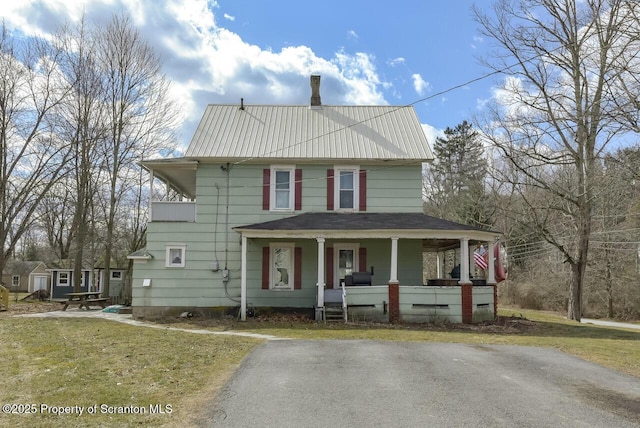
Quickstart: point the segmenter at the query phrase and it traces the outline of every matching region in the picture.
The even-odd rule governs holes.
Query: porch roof
[[[318,212],[314,213],[305,213],[290,217],[233,228],[246,238],[316,238],[320,237],[331,238],[383,238],[428,239],[439,243],[434,247],[440,247],[452,244],[451,240],[458,240],[465,237],[473,241],[493,241],[500,233],[429,216],[421,213],[375,213],[365,212],[351,213]]]

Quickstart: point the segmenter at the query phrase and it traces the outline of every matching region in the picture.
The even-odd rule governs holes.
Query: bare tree
[[[620,94],[620,80],[625,72],[620,66],[624,51],[634,43],[629,31],[639,28],[635,13],[636,3],[623,0],[499,0],[494,5],[492,18],[476,8],[475,12],[484,34],[496,43],[497,54],[487,61],[487,66],[510,75],[503,82],[485,128],[488,137],[518,173],[499,177],[510,183],[523,200],[530,215],[523,226],[533,230],[559,250],[571,268],[570,289],[568,299],[568,318],[579,321],[582,315],[582,294],[592,226],[596,161],[609,142],[624,129],[616,119],[620,117],[620,109],[615,100]]]
[[[105,281],[103,291],[108,295],[108,281],[113,253],[117,213],[123,197],[135,187],[140,168],[135,164],[153,149],[172,143],[173,132],[178,114],[168,97],[168,82],[162,73],[160,61],[150,45],[144,40],[126,15],[114,15],[107,26],[98,29],[97,35],[99,58],[99,66],[104,77],[105,95],[105,104],[108,110],[107,122],[109,126],[108,135],[104,147],[103,160],[108,182],[106,213],[106,232],[104,254]]]
[[[64,173],[70,153],[68,143],[59,137],[60,118],[59,109],[67,97],[68,88],[59,76],[60,49],[37,38],[17,40],[13,38],[3,22],[0,38],[0,242],[2,246],[0,253],[0,272],[15,248],[17,243],[36,219],[36,209],[50,189]]]
[[[103,80],[98,68],[96,58],[96,41],[83,18],[75,28],[64,27],[55,38],[65,53],[61,68],[71,88],[70,96],[65,104],[65,123],[61,133],[71,144],[73,156],[72,170],[75,181],[76,203],[71,227],[74,235],[73,274],[74,291],[80,291],[82,270],[85,265],[85,248],[88,243],[89,226],[92,219],[90,215],[92,209],[93,197],[99,184],[99,166],[102,162],[100,146],[104,141],[105,135],[103,99]]]

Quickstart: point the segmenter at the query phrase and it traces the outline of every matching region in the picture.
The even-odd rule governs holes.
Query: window
[[[18,275],[13,275],[12,278],[12,286],[14,287],[18,287],[20,284],[20,276]]]
[[[302,209],[301,204],[302,182],[302,170],[289,165],[275,165],[268,169],[263,169],[263,209],[275,211],[292,211]]]
[[[166,246],[166,260],[165,267],[185,267],[186,245],[182,244],[172,244]]]
[[[277,290],[290,290],[294,289],[293,283],[294,279],[294,243],[272,243],[270,246],[270,289]]]
[[[284,169],[280,168],[276,169],[275,167],[272,171],[272,191],[271,206],[273,210],[292,210],[293,202],[293,184],[294,168]]]
[[[110,271],[110,275],[112,280],[120,280],[122,277],[122,272],[120,271]]]
[[[358,192],[359,186],[359,171],[357,167],[343,167],[335,169],[336,180],[335,181],[335,199],[337,202],[336,210],[349,210],[356,211],[358,208],[359,196]]]
[[[69,286],[70,284],[70,273],[68,272],[59,272],[58,279],[58,285],[61,286]]]

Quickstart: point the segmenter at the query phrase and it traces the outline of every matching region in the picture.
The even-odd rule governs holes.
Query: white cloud
[[[398,57],[387,61],[388,66],[395,67],[401,65],[405,63],[405,58],[401,57]]]
[[[223,15],[225,19],[229,20],[230,21],[235,21],[235,16],[230,15],[226,13],[223,14]]]
[[[354,31],[356,30],[349,30],[348,33],[347,33],[350,38],[357,39],[359,38],[358,34]]]
[[[77,21],[85,11],[88,22],[104,22],[120,11],[128,12],[141,33],[160,56],[164,71],[173,83],[172,93],[182,106],[185,122],[180,133],[184,144],[189,141],[207,103],[239,102],[242,96],[246,103],[305,104],[309,99],[309,74],[322,74],[322,99],[324,104],[349,104],[372,105],[387,104],[381,91],[389,87],[388,83],[381,80],[375,66],[375,58],[368,54],[339,51],[329,58],[320,57],[308,46],[288,46],[277,52],[247,43],[238,35],[220,26],[216,20],[217,3],[205,0],[166,0],[159,2],[128,0],[21,0],[1,3],[0,13],[10,28],[18,28],[27,34],[49,34],[66,21]],[[419,87],[425,89],[428,85],[420,79]],[[222,15],[226,20],[234,20],[231,15]],[[357,37],[356,31],[350,31],[351,37]],[[396,58],[396,63],[404,62],[403,58]]]
[[[444,138],[444,131],[436,128],[428,124],[421,124],[423,130],[427,138],[430,147],[432,150],[437,137]]]
[[[417,94],[421,96],[424,95],[429,88],[430,87],[429,83],[424,80],[421,75],[417,73],[412,75],[413,82],[414,88]]]

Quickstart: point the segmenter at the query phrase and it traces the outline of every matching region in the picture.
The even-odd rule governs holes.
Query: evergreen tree
[[[433,148],[436,159],[433,164],[427,168],[424,186],[426,202],[425,210],[428,214],[465,224],[485,226],[490,222],[490,215],[487,208],[486,200],[485,181],[487,174],[487,161],[484,155],[484,149],[477,132],[467,120],[453,128],[447,128],[444,132],[445,138],[437,138]]]

